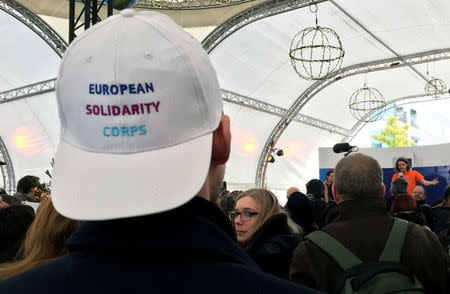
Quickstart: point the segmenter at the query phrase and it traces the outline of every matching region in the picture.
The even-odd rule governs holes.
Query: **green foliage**
[[[412,146],[416,144],[407,138],[407,133],[409,129],[409,123],[402,127],[400,125],[399,127],[398,118],[393,115],[388,117],[386,126],[384,130],[382,131],[380,135],[372,135],[371,137],[377,141],[382,144],[385,143],[389,147],[399,147]]]

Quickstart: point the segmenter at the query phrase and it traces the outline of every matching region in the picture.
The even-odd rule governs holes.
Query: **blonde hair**
[[[254,224],[249,230],[246,234],[246,239],[245,243],[248,244],[253,238],[255,234],[264,224],[271,217],[277,214],[282,213],[277,197],[270,191],[265,189],[250,189],[240,193],[236,201],[236,203],[240,199],[249,196],[254,198],[257,203],[259,207],[259,211]]]
[[[39,206],[36,217],[26,233],[25,239],[19,251],[18,256],[21,260],[6,264],[0,265],[0,281],[21,273],[48,262],[59,257],[66,255],[68,252],[65,246],[66,241],[75,230],[80,226],[81,222],[69,219],[59,214],[55,209],[50,199],[45,199]]]

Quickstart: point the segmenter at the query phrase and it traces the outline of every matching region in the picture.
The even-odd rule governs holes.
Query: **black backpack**
[[[375,294],[390,293],[425,293],[422,285],[408,268],[400,263],[401,254],[408,226],[408,222],[394,218],[394,223],[383,251],[378,261],[369,263],[364,263],[339,242],[327,233],[323,231],[316,231],[310,234],[305,237],[313,242],[333,258],[344,271],[337,280],[334,293],[371,293]]]

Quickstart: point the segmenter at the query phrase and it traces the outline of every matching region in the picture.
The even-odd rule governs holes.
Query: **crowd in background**
[[[278,199],[271,191],[264,189],[237,190],[229,192],[225,181],[217,204],[229,218],[235,230],[238,244],[257,264],[264,272],[286,279],[293,278],[292,260],[294,251],[301,242],[309,234],[325,227],[336,218],[338,205],[336,194],[327,195],[332,189],[335,170],[329,170],[323,183],[318,179],[312,179],[306,183],[306,195],[296,187],[289,188],[286,193],[287,201],[284,207],[280,206]],[[0,280],[4,280],[64,255],[68,252],[65,243],[82,222],[65,218],[55,210],[49,197],[40,190],[39,177],[26,176],[18,182],[18,191],[12,196],[0,189],[0,233],[2,242],[0,242]],[[397,178],[392,181],[390,189],[392,197],[386,201],[386,212],[395,217],[422,226],[435,234],[444,249],[449,253],[450,237],[449,231],[450,223],[450,184],[446,189],[442,198],[429,206],[426,201],[426,190],[420,184],[414,187],[412,194],[408,194],[408,182],[402,178]],[[36,212],[26,204],[30,202],[41,202]],[[317,285],[309,285],[319,289]]]

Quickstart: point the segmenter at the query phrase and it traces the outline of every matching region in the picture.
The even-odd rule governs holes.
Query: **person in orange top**
[[[411,169],[411,166],[406,158],[401,157],[396,160],[394,169],[396,172],[393,177],[391,183],[399,177],[403,177],[408,183],[408,187],[407,192],[411,197],[412,191],[416,185],[417,182],[421,183],[424,186],[433,186],[438,184],[440,182],[436,179],[429,181],[425,180],[423,175],[418,172]]]

